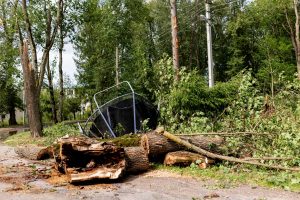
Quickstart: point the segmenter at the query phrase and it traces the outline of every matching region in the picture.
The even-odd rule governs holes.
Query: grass
[[[215,166],[205,169],[201,169],[190,167],[183,168],[177,167],[168,167],[161,165],[155,165],[155,168],[161,170],[165,170],[177,173],[181,175],[191,176],[198,178],[202,180],[214,180],[216,184],[210,184],[207,186],[211,189],[222,188],[229,188],[234,187],[241,184],[246,184],[254,187],[259,186],[271,188],[278,188],[296,192],[300,192],[300,172],[290,172],[258,169],[252,166],[243,165],[235,166],[225,166],[223,165]]]
[[[12,146],[24,145],[29,144],[35,144],[41,146],[47,146],[53,144],[53,143],[56,139],[68,134],[69,135],[71,136],[80,134],[78,129],[77,126],[71,125],[65,125],[61,123],[53,126],[48,127],[43,130],[43,137],[37,138],[32,138],[30,134],[30,132],[24,132],[18,133],[7,138],[4,142],[6,144]]]

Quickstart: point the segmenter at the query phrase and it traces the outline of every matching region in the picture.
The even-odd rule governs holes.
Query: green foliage
[[[48,145],[51,145],[56,139],[66,135],[72,136],[76,136],[80,135],[80,133],[78,127],[75,125],[66,125],[63,123],[59,123],[52,126],[48,127],[43,130],[44,136],[44,143]]]
[[[73,118],[75,121],[76,117],[76,112],[80,111],[80,109],[81,99],[80,99],[77,97],[69,97],[71,98],[67,98],[66,101],[65,108],[67,112],[67,113],[71,113],[73,114]]]
[[[288,166],[300,166],[299,155],[299,151],[300,137],[299,133],[300,129],[299,122],[299,114],[297,110],[299,99],[299,91],[300,85],[298,80],[288,83],[285,88],[282,89],[276,97],[274,103],[268,101],[268,98],[264,98],[255,87],[256,81],[248,72],[244,77],[238,92],[238,97],[226,110],[227,112],[221,123],[222,130],[231,132],[240,131],[246,131],[262,133],[267,133],[264,135],[258,135],[240,136],[228,138],[227,141],[228,154],[238,156],[247,156],[261,157],[263,156],[276,157],[293,158],[290,160],[282,161],[279,163]],[[271,164],[279,164],[274,161],[265,161]]]
[[[161,121],[166,127],[173,131],[177,131],[190,132],[211,130],[213,125],[210,120],[218,116],[227,105],[232,101],[235,96],[235,92],[238,85],[238,78],[234,79],[227,83],[218,83],[214,88],[209,89],[204,78],[200,75],[197,70],[188,71],[185,67],[180,70],[180,80],[178,83],[174,82],[174,74],[171,63],[171,58],[165,57],[156,64],[154,68],[156,84],[153,89],[155,95],[160,109]]]

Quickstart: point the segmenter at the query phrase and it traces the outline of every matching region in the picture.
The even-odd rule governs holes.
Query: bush
[[[197,70],[188,71],[185,67],[181,68],[180,73],[180,80],[178,83],[174,81],[174,74],[170,58],[165,57],[165,58],[158,62],[155,67],[156,87],[153,89],[156,96],[158,107],[159,105],[161,116],[161,123],[173,131],[180,131],[189,132],[207,130],[212,129],[213,123],[212,125],[213,119],[217,117],[229,104],[235,97],[236,90],[238,86],[238,77],[226,83],[219,83],[213,88],[209,89],[203,76],[201,76]]]
[[[300,151],[299,147],[300,143],[300,123],[299,110],[300,94],[299,96],[300,82],[299,80],[289,83],[276,95],[274,101],[270,102],[268,97],[262,95],[259,91],[255,89],[256,81],[248,72],[244,77],[239,88],[237,98],[226,110],[226,114],[221,121],[220,126],[223,131],[237,132],[242,131],[248,131],[262,133],[267,133],[264,135],[257,135],[255,134],[247,136],[241,135],[240,136],[227,138],[227,153],[236,156],[249,156],[260,157],[264,156],[273,157],[283,157],[292,158],[292,159],[280,163],[289,166],[300,166],[300,161],[299,157]],[[269,161],[270,165],[276,161]]]

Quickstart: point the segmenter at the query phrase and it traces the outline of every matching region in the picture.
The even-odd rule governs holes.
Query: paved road
[[[47,172],[44,175],[53,171],[51,161],[41,162],[31,161],[20,158],[14,153],[13,148],[0,144],[0,199],[6,200],[41,200],[74,200],[78,199],[105,200],[132,200],[136,199],[141,200],[190,200],[195,199],[242,200],[257,200],[261,199],[274,200],[295,200],[300,199],[300,194],[279,190],[266,189],[258,187],[259,188],[244,185],[227,189],[221,189],[217,187],[217,183],[213,181],[202,181],[189,177],[185,177],[168,172],[155,170],[138,176],[131,176],[119,182],[113,183],[100,183],[91,185],[75,186],[69,184],[63,181],[63,176],[56,175],[46,179],[42,176],[43,172]]]

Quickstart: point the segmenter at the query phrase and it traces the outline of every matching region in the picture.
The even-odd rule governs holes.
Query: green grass
[[[30,132],[24,132],[18,133],[7,138],[4,142],[6,144],[12,146],[24,145],[29,144],[34,144],[42,146],[47,146],[53,144],[53,143],[56,139],[68,134],[69,135],[71,136],[80,134],[78,129],[77,126],[71,125],[65,125],[61,123],[53,126],[48,127],[43,130],[43,137],[37,138],[32,138]]]
[[[258,169],[252,166],[242,165],[238,166],[225,166],[223,165],[215,166],[205,169],[201,169],[190,167],[183,168],[177,167],[168,167],[161,165],[155,165],[155,168],[161,170],[165,170],[177,173],[181,175],[191,176],[198,178],[202,180],[214,180],[216,184],[210,184],[206,186],[212,189],[219,188],[229,188],[234,187],[240,184],[247,184],[251,186],[261,186],[271,188],[278,188],[296,192],[300,192],[300,172],[290,172]]]

